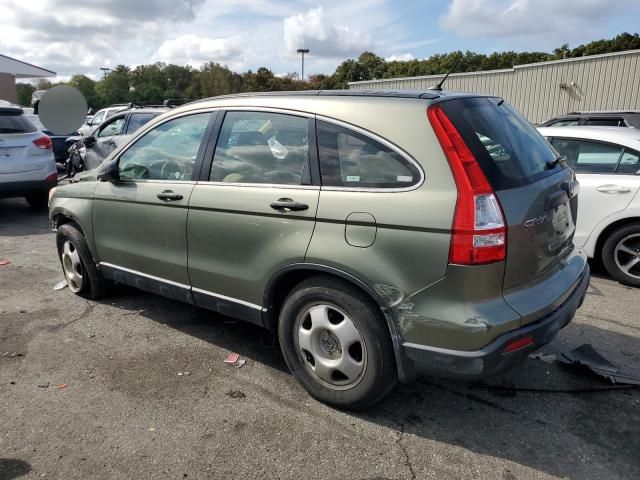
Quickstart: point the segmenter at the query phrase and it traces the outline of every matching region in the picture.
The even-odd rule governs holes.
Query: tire
[[[105,280],[97,268],[84,237],[78,228],[74,224],[68,223],[57,228],[56,242],[58,253],[66,280],[70,290],[74,293],[88,299],[96,300],[105,296],[107,292]]]
[[[359,410],[372,405],[382,399],[397,383],[397,378],[394,351],[390,335],[380,310],[367,295],[347,282],[328,276],[315,276],[300,283],[286,298],[279,316],[278,335],[284,359],[294,376],[314,399],[335,407],[348,410]]]
[[[620,228],[611,233],[603,245],[601,255],[604,266],[608,273],[615,279],[624,284],[636,287],[640,287],[640,223],[635,223]]]
[[[48,190],[44,190],[42,191],[33,192],[26,194],[25,198],[31,208],[38,210],[46,209],[48,206]]]

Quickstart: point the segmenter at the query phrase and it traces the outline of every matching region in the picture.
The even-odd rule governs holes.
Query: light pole
[[[110,68],[106,67],[100,67],[100,71],[101,69],[103,72],[103,79],[107,77],[106,76],[107,72],[111,70]]]
[[[304,55],[309,53],[310,50],[309,49],[299,48],[296,52],[301,54],[301,80],[304,81]]]

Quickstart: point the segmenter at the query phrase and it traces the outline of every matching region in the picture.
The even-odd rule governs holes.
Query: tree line
[[[356,59],[348,59],[341,63],[331,75],[314,74],[302,81],[295,72],[277,77],[268,67],[260,67],[255,72],[251,70],[241,73],[232,72],[227,66],[211,61],[198,68],[161,63],[138,66],[132,69],[124,65],[118,65],[102,79],[95,81],[84,75],[74,75],[66,84],[73,86],[83,93],[90,107],[97,109],[115,103],[142,102],[161,102],[165,99],[178,99],[189,100],[234,93],[294,90],[319,90],[348,88],[348,82],[355,81],[438,74],[446,72],[457,59],[461,59],[453,72],[468,72],[510,68],[516,65],[636,49],[640,49],[640,34],[623,33],[611,39],[598,40],[572,48],[565,44],[551,52],[495,52],[487,55],[469,51],[456,51],[444,54],[435,54],[428,58],[403,61],[388,61],[372,52],[364,52]],[[17,83],[18,103],[29,107],[33,90],[53,87],[49,81],[42,79],[36,85]]]

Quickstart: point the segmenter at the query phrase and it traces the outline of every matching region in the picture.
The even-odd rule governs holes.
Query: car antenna
[[[435,85],[428,88],[428,90],[435,91],[442,91],[442,86],[455,67],[459,64],[462,58],[460,55],[450,68],[442,79]]]

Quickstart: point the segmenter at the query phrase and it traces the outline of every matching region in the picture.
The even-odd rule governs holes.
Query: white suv
[[[43,208],[47,206],[49,190],[57,184],[57,173],[51,139],[36,128],[19,106],[0,100],[0,198],[24,196],[30,205],[35,208]]]
[[[86,124],[81,126],[78,130],[79,134],[83,136],[87,136],[97,128],[100,124],[113,115],[128,108],[127,106],[120,105],[118,106],[113,106],[102,109],[97,112]]]
[[[589,257],[601,259],[608,272],[619,281],[626,284],[640,287],[640,194],[640,130],[629,128],[601,127],[547,127],[538,129],[561,155],[566,156],[568,163],[575,172],[580,183],[579,208],[574,243],[584,248]]]

